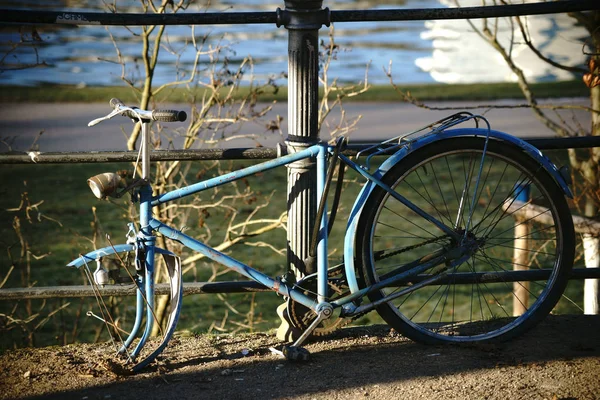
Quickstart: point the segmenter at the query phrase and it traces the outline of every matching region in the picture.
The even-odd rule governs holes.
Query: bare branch
[[[548,57],[544,56],[538,48],[534,46],[531,40],[528,29],[523,22],[520,17],[514,17],[520,29],[523,39],[525,43],[532,52],[540,59],[550,65],[556,68],[567,71],[582,74],[587,72],[586,70],[580,67],[571,66],[567,66],[556,62]]]
[[[355,128],[362,116],[360,115],[351,120],[347,120],[345,111],[343,105],[343,99],[347,97],[354,97],[366,92],[369,88],[368,81],[368,74],[369,64],[366,65],[364,83],[356,85],[339,86],[337,79],[330,80],[329,75],[329,68],[332,62],[337,59],[337,54],[340,49],[334,39],[334,25],[330,27],[328,43],[321,41],[321,50],[320,54],[321,62],[321,72],[319,76],[319,81],[323,87],[323,96],[320,103],[318,121],[318,129],[321,130],[324,125],[328,127],[332,142],[336,137],[349,135]],[[330,124],[327,119],[331,112],[337,108],[340,113],[340,117],[337,123]]]

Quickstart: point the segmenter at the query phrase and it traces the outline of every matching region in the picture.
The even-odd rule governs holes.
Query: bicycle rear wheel
[[[486,155],[482,158],[485,138],[450,138],[431,144],[415,151],[390,169],[382,178],[385,183],[458,233],[474,247],[468,260],[457,265],[443,264],[370,294],[369,299],[374,302],[401,291],[407,293],[379,305],[377,311],[390,326],[411,339],[427,343],[462,342],[482,342],[508,339],[525,332],[551,311],[563,292],[574,258],[574,237],[572,220],[564,194],[551,176],[538,162],[516,147],[507,143],[489,140]],[[459,243],[392,197],[378,186],[368,198],[358,224],[357,239],[357,257],[360,263],[359,272],[368,286],[393,275],[409,269],[408,264],[441,250],[459,248]],[[417,284],[436,276],[438,280],[426,285]]]

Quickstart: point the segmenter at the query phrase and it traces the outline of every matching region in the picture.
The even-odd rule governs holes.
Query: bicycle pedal
[[[300,362],[304,362],[310,360],[310,352],[306,349],[302,347],[294,346],[283,346],[282,350],[283,356],[287,359],[285,360],[296,362],[296,361]]]

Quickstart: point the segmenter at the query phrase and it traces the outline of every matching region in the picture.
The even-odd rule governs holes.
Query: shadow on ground
[[[430,347],[409,341],[384,326],[346,328],[325,340],[306,345],[313,355],[307,363],[292,363],[276,358],[267,348],[278,344],[272,335],[205,336],[178,338],[169,347],[160,361],[143,373],[133,376],[123,376],[115,373],[101,361],[107,347],[103,345],[79,345],[10,351],[0,356],[0,398],[91,399],[164,399],[209,398],[214,399],[317,398],[340,399],[369,397],[378,399],[415,398],[503,398],[594,399],[600,391],[600,381],[597,374],[600,369],[600,316],[550,316],[531,332],[508,343],[462,347]]]

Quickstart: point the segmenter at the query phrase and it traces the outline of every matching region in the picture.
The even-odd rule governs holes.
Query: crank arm
[[[332,306],[328,303],[322,303],[317,306],[317,316],[313,322],[310,325],[294,343],[293,346],[298,348],[310,335],[322,321],[327,319],[331,317],[333,312]]]

